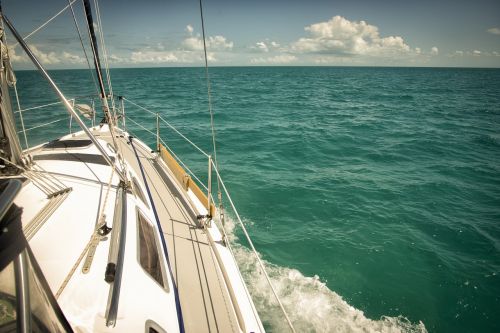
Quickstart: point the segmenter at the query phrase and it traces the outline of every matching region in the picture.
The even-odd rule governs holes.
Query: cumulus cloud
[[[83,64],[85,61],[86,60],[82,57],[78,55],[73,54],[69,52],[63,52],[62,55],[62,61],[72,64]]]
[[[271,51],[277,50],[280,48],[280,44],[274,41],[264,40],[265,41],[260,41],[255,44],[254,46],[250,47],[251,49],[267,53]]]
[[[496,27],[494,27],[487,30],[487,32],[488,32],[495,35],[500,35],[500,28]]]
[[[134,63],[160,63],[164,62],[169,63],[174,63],[179,61],[177,56],[171,52],[151,51],[137,51],[131,53],[130,61]]]
[[[77,65],[82,64],[86,61],[82,56],[65,51],[60,52],[50,51],[46,52],[44,51],[45,47],[29,44],[29,46],[33,53],[37,58],[43,65]],[[13,64],[14,63],[29,63],[30,61],[28,57],[23,53],[20,55],[17,54],[15,46],[14,48],[9,47],[9,56]]]
[[[8,50],[8,54],[10,59],[12,63],[21,63],[26,62],[29,60],[27,56],[23,54],[22,55],[18,55],[15,47],[13,49],[9,44]]]
[[[149,64],[153,65],[164,64],[184,64],[201,63],[203,60],[203,45],[203,41],[199,34],[194,35],[194,29],[192,25],[188,24],[185,28],[187,34],[186,38],[182,41],[180,47],[174,49],[162,43],[153,44],[132,51],[129,55],[112,55],[110,60],[114,63],[127,64]],[[234,43],[221,36],[209,36],[206,41],[208,50],[207,55],[208,61],[214,62],[218,61],[215,51],[221,52],[232,50]]]
[[[364,21],[350,21],[340,16],[336,16],[328,21],[313,24],[304,28],[309,33],[308,37],[301,38],[291,45],[291,49],[296,52],[303,53],[333,54],[344,56],[367,55],[369,56],[402,55],[414,52],[405,42],[403,38],[399,36],[395,36],[381,37],[377,27],[369,24]]]
[[[218,35],[216,36],[211,36],[207,38],[206,43],[207,49],[216,50],[231,50],[234,45],[232,41],[228,41],[225,37]],[[185,49],[193,51],[198,51],[203,50],[203,41],[200,36],[192,36],[185,39],[182,44]]]
[[[434,46],[434,47],[431,48],[431,55],[437,55],[439,54],[439,50],[438,48]]]
[[[123,62],[130,62],[136,64],[141,64],[147,63],[151,64],[180,63],[187,63],[202,62],[202,55],[198,52],[184,51],[180,50],[168,51],[146,50],[132,52],[129,59],[122,59]],[[217,61],[213,53],[209,52],[207,55],[208,60],[213,62]]]
[[[214,51],[227,51],[232,49],[234,45],[233,41],[228,41],[226,37],[218,35],[214,36],[210,36],[206,39],[206,43],[207,49]],[[199,34],[195,36],[193,35],[194,29],[191,25],[186,25],[186,32],[188,33],[188,37],[183,40],[182,45],[186,50],[193,51],[199,51],[203,50],[203,40]]]
[[[253,64],[287,64],[293,62],[297,60],[297,57],[293,55],[276,55],[278,56],[266,57],[253,58],[249,61]]]
[[[452,58],[461,57],[481,57],[485,58],[492,57],[499,57],[500,53],[496,51],[491,52],[478,50],[468,50],[464,51],[460,50],[458,50],[454,52],[447,55],[447,56]]]
[[[110,62],[113,63],[122,63],[126,61],[126,59],[121,56],[119,56],[115,54],[111,54],[109,57]]]
[[[54,51],[44,52],[34,45],[30,45],[30,47],[33,53],[38,59],[42,64],[47,65],[59,64],[61,61],[60,59],[56,54]]]
[[[265,52],[269,52],[269,49],[265,43],[266,42],[257,42],[255,45],[255,49]]]

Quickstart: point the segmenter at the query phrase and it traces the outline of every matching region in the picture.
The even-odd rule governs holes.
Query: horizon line
[[[416,69],[420,68],[425,69],[500,69],[500,67],[487,67],[465,66],[400,66],[378,65],[292,65],[286,64],[288,65],[216,65],[208,66],[208,68],[288,68],[296,67],[299,68],[405,68],[409,69],[411,68]],[[118,69],[147,69],[170,68],[206,68],[202,65],[194,65],[192,66],[187,65],[183,66],[149,66],[127,67],[110,67],[109,70]],[[89,68],[44,68],[49,71],[66,70],[89,70]],[[29,69],[25,68],[26,69],[14,69],[14,71],[38,71],[38,69],[34,68]]]

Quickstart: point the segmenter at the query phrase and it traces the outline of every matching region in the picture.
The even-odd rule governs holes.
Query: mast
[[[98,51],[97,39],[95,34],[94,25],[91,8],[89,0],[83,0],[84,8],[85,13],[90,37],[91,46],[93,54],[95,68],[97,75],[99,87],[101,95],[101,101],[103,106],[103,110],[105,115],[105,121],[111,125],[113,123],[111,120],[111,116],[109,112],[109,107],[106,93],[104,84]]]
[[[15,85],[16,79],[11,66],[3,28],[3,14],[0,3],[0,87],[0,95],[0,174],[15,174],[20,170],[13,165],[23,165],[22,154],[22,149],[17,132],[9,91],[9,86]],[[7,160],[11,163],[6,163]]]

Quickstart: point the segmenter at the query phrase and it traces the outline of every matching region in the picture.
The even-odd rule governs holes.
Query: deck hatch
[[[138,253],[140,265],[154,280],[164,288],[165,288],[165,281],[161,262],[161,258],[159,254],[159,248],[154,228],[140,212],[138,212],[138,221],[139,253]]]
[[[149,207],[144,194],[141,187],[138,182],[138,180],[134,177],[132,175],[132,188],[135,195],[148,207]]]

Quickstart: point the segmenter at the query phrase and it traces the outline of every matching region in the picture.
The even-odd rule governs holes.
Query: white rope
[[[206,42],[204,20],[203,11],[202,0],[199,0],[200,13],[202,28],[203,45],[204,49],[205,71],[207,85],[208,107],[210,115],[210,121],[213,150],[213,160],[218,168],[217,150],[216,147],[216,137],[214,119],[214,114],[212,105],[211,88],[210,80],[209,76],[208,63],[207,51]],[[217,190],[220,210],[223,207],[220,188],[220,183],[218,178],[217,181]]]
[[[71,2],[70,4],[65,6],[65,7],[44,23],[40,26],[24,37],[23,39],[26,40],[32,36],[47,25],[49,23],[61,14],[70,7],[70,5],[74,3],[77,0],[71,0]],[[13,48],[20,44],[18,43],[17,43],[13,45]]]
[[[116,136],[114,130],[116,126],[116,110],[113,96],[113,92],[109,70],[108,58],[104,38],[102,24],[99,7],[97,0],[94,0],[94,4],[96,11],[98,28],[99,32],[99,36],[104,56],[104,62],[108,87],[111,98],[111,103],[112,113],[108,120],[109,124],[109,128],[114,148],[117,152],[117,156],[123,173],[126,177],[126,165],[122,157],[121,150],[119,146],[116,141]],[[108,114],[110,113],[107,96],[103,96],[104,106],[107,110]],[[94,52],[94,58],[97,60],[95,49]],[[99,63],[98,61],[95,63]],[[89,34],[90,36],[90,29]]]
[[[254,254],[263,273],[281,309],[292,332],[295,332],[293,325],[278,295],[271,282],[268,274],[263,263],[258,254],[248,233],[240,217],[225,185],[213,160],[212,164],[223,189],[227,197],[239,223],[246,238]]]
[[[200,9],[200,13],[202,26],[202,32],[204,51],[205,69],[205,73],[207,85],[208,105],[210,116],[210,120],[212,135],[213,152],[214,154],[213,160],[217,166],[217,161],[216,142],[215,135],[214,116],[212,104],[211,91],[211,87],[208,68],[208,62],[206,42],[205,33],[204,21],[202,5],[202,0],[199,0]]]
[[[84,53],[88,66],[89,70],[91,74],[92,80],[95,86],[97,92],[99,95],[99,89],[90,63],[86,49],[84,45],[83,38],[80,31],[75,14],[71,1],[72,0],[68,0],[69,5],[75,25],[81,44]]]
[[[28,150],[29,146],[26,133],[24,121],[22,114],[20,111],[21,109],[20,102],[17,89],[17,82],[15,81],[14,80],[13,84],[17,103],[18,111],[20,114],[20,120],[24,137],[26,148]],[[9,50],[7,40],[7,36],[4,32],[4,36],[6,45],[7,54],[9,57]],[[6,31],[3,24],[3,20],[2,19],[1,28],[2,26],[2,31]]]
[[[34,164],[33,167],[34,171],[36,168],[37,170],[35,171],[42,175],[43,174],[44,174],[49,178],[53,181],[52,182],[59,186],[60,190],[62,190],[66,188],[66,185],[60,180],[44,169],[41,165],[37,164]]]
[[[107,49],[105,43],[102,24],[100,12],[99,5],[97,0],[94,0],[94,5],[96,9],[97,20],[99,32],[99,37],[100,39],[103,52],[104,60],[104,64],[106,73],[106,77],[109,91],[111,97],[113,97],[113,90],[111,82],[111,78],[109,68]],[[111,102],[113,111],[114,114],[115,112],[115,104],[114,99],[115,98],[111,98]]]
[[[44,178],[42,174],[35,171],[28,170],[21,166],[15,163],[11,162],[11,161],[0,156],[0,159],[9,164],[14,166],[23,171],[24,175],[33,182],[36,187],[37,187],[48,196],[54,193],[62,190],[60,187],[48,178]]]
[[[29,147],[28,140],[27,138],[25,125],[23,117],[21,110],[20,102],[17,89],[17,83],[14,83],[13,85],[18,109],[18,111],[14,113],[19,113],[20,117],[21,127],[22,125],[22,130],[26,147],[27,150]]]
[[[113,164],[111,174],[109,180],[107,184],[107,188],[103,204],[100,207],[99,215],[96,226],[92,235],[91,236],[89,241],[84,248],[79,257],[66,276],[63,282],[55,295],[55,298],[58,299],[61,294],[64,290],[73,275],[88,251],[89,251],[90,247],[94,242],[97,237],[101,237],[97,231],[105,224],[104,218],[105,218],[104,210],[107,203],[108,198],[110,190],[112,187],[112,181],[114,174],[115,170],[115,166]]]
[[[96,226],[95,230],[91,236],[89,241],[84,248],[79,257],[66,276],[63,282],[59,288],[55,295],[55,298],[58,299],[61,294],[64,290],[76,270],[85,256],[85,255],[88,251],[95,238],[96,233],[97,235],[98,226]]]

